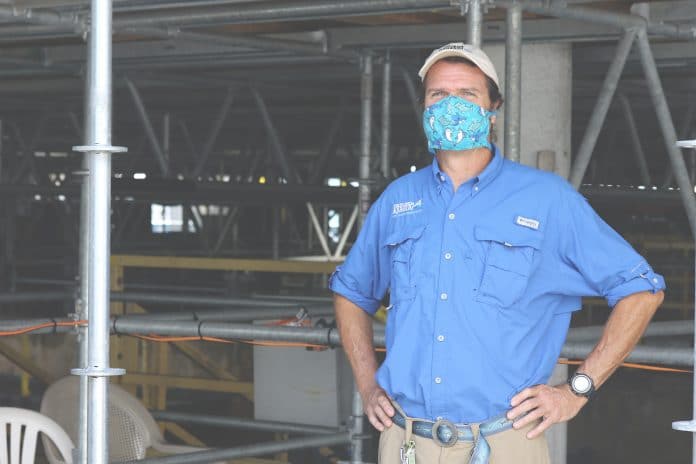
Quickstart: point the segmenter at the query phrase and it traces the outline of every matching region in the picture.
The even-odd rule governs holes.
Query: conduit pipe
[[[199,452],[178,454],[165,457],[158,457],[129,461],[122,464],[197,464],[225,460],[238,459],[248,457],[271,454],[305,448],[316,448],[350,443],[350,434],[345,432],[328,435],[324,435],[317,437],[301,438],[278,442],[279,441],[242,446],[234,448],[208,450]]]
[[[159,421],[170,421],[180,423],[194,424],[251,430],[305,434],[327,435],[339,433],[339,429],[316,426],[274,421],[256,420],[245,418],[227,417],[210,415],[194,414],[170,411],[152,411],[153,417]]]
[[[228,339],[304,343],[337,347],[342,344],[336,328],[269,326],[231,323],[227,322],[159,320],[133,316],[124,316],[113,320],[111,325],[112,333],[128,335],[143,334],[157,334],[163,336],[182,336],[224,338]],[[693,348],[682,348],[640,345],[628,356],[628,361],[658,363],[685,366],[693,366]],[[578,332],[579,336],[575,340],[571,334],[560,356],[572,358],[584,358],[594,347],[594,342],[585,342],[591,338],[589,333]],[[655,328],[648,328],[647,334],[655,336],[688,335],[694,326],[678,321],[674,321]],[[44,323],[69,322],[73,319],[53,319],[11,320],[0,322],[0,331],[10,331]],[[382,324],[376,324],[374,331],[374,347],[385,347],[385,334]],[[76,330],[72,327],[51,327],[31,332],[32,334],[70,332]],[[600,331],[599,327],[590,329],[598,335]],[[682,332],[676,325],[680,323],[685,326]]]

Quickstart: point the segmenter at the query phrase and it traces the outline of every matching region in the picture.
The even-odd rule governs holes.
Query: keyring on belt
[[[439,419],[433,424],[432,431],[432,438],[435,443],[442,447],[447,448],[454,446],[457,442],[459,438],[459,432],[455,424],[448,420],[444,419]],[[450,429],[452,433],[450,439],[446,442],[441,441],[438,434],[438,431],[441,426],[446,426]]]

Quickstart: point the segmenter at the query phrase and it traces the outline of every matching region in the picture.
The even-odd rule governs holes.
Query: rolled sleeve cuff
[[[331,276],[329,282],[329,286],[330,290],[345,297],[370,315],[374,315],[380,306],[380,301],[363,295],[363,294],[356,289],[357,283],[344,274],[341,273],[340,265]]]
[[[663,276],[655,273],[648,263],[643,261],[630,270],[621,274],[621,282],[610,290],[606,295],[607,302],[612,308],[622,299],[632,294],[647,291],[654,293],[666,289],[666,285]]]

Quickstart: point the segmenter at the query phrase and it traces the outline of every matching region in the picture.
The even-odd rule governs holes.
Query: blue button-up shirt
[[[409,416],[434,420],[441,417],[459,423],[484,421],[508,410],[511,397],[528,386],[547,382],[562,348],[573,311],[581,309],[581,296],[604,296],[612,307],[622,298],[636,292],[665,289],[664,279],[621,237],[598,216],[583,198],[563,178],[503,159],[496,147],[491,161],[480,175],[461,185],[455,193],[451,181],[437,163],[393,181],[372,206],[361,231],[345,261],[332,276],[330,288],[373,315],[388,289],[391,293],[386,326],[387,357],[377,373],[377,381]]]

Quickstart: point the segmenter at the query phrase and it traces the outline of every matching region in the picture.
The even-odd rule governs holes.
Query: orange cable
[[[78,321],[60,322],[50,322],[23,328],[12,331],[0,331],[0,336],[9,336],[25,334],[27,333],[45,328],[63,326],[77,326],[86,324],[88,322],[85,320],[76,320]]]

